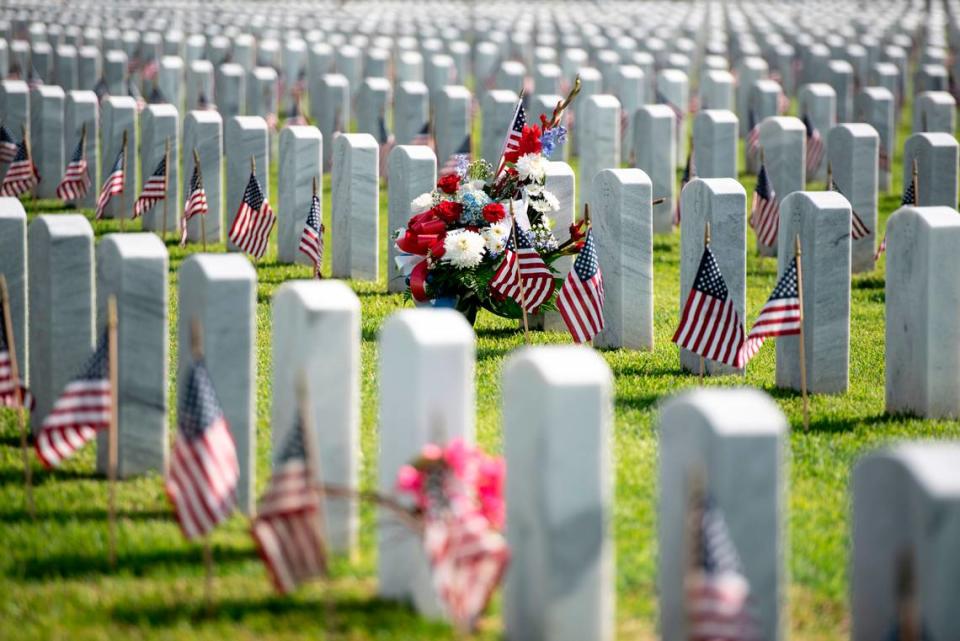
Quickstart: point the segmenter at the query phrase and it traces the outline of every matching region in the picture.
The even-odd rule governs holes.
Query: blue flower
[[[492,202],[488,195],[481,191],[469,191],[464,193],[461,199],[463,206],[462,222],[465,224],[479,224],[483,222],[482,212],[484,207]]]
[[[566,142],[567,130],[562,126],[558,125],[543,132],[541,139],[542,152],[545,157],[550,158],[555,149]]]

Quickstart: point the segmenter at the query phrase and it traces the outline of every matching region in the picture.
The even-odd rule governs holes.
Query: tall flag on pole
[[[229,234],[230,240],[243,251],[249,253],[259,260],[265,253],[268,246],[270,234],[276,222],[276,217],[268,202],[264,197],[258,179],[252,171],[242,200]]]
[[[901,202],[901,206],[911,206],[916,205],[916,191],[913,179],[911,179],[905,188],[902,195]],[[885,234],[875,254],[874,259],[877,260],[885,252],[887,244],[887,238]]]
[[[675,226],[679,226],[681,219],[681,197],[683,189],[689,182],[697,177],[692,148],[688,153],[686,164],[681,179],[680,188],[676,197],[676,204],[674,210],[673,222]]]
[[[190,219],[198,215],[206,215],[208,211],[208,204],[204,187],[202,181],[199,164],[195,162],[190,184],[190,191],[185,201],[183,216],[181,222],[181,247],[185,246],[187,241],[187,224]]]
[[[514,230],[505,250],[503,259],[490,282],[490,289],[499,295],[513,299],[529,313],[535,313],[540,306],[551,297],[555,288],[554,276],[530,242],[525,232],[514,222]]]
[[[107,205],[114,195],[123,193],[125,180],[125,163],[124,159],[125,147],[121,147],[114,164],[101,189],[98,199],[95,216],[97,220],[102,219]]]
[[[133,218],[138,218],[145,212],[158,202],[166,199],[167,183],[167,168],[166,155],[164,155],[156,167],[153,173],[145,182],[141,193],[134,204]]]
[[[756,157],[760,149],[760,134],[759,123],[756,121],[754,111],[750,110],[748,113],[748,124],[749,128],[746,140],[746,148],[748,157],[752,158]]]
[[[583,343],[592,340],[604,327],[603,307],[604,303],[604,294],[602,274],[599,265],[597,252],[592,228],[587,231],[583,247],[574,262],[573,267],[565,278],[557,299],[557,308],[575,343]]]
[[[8,197],[16,197],[28,191],[38,184],[40,178],[39,173],[30,156],[26,137],[17,146],[17,151],[0,186],[0,195]]]
[[[461,164],[469,162],[471,154],[471,137],[468,133],[459,146],[446,160],[439,173],[442,175],[457,173]]]
[[[96,349],[85,365],[79,376],[68,383],[44,420],[36,439],[35,448],[41,462],[48,468],[57,466],[95,437],[97,431],[109,429],[111,417],[112,397],[109,372],[109,349],[108,332],[104,330]]]
[[[698,270],[684,307],[679,325],[672,339],[679,346],[705,358],[735,367],[739,367],[739,353],[744,341],[744,329],[715,258],[708,244],[704,249]]]
[[[190,540],[208,533],[218,524],[230,516],[234,509],[236,489],[239,478],[239,466],[235,445],[211,380],[203,362],[197,361],[190,365],[180,408],[178,431],[173,449],[169,471],[165,484],[166,492],[173,506],[183,534]]]
[[[526,123],[525,112],[523,105],[522,95],[518,102],[505,139],[501,156],[501,166],[503,162],[503,156],[509,152],[514,151],[518,151],[523,129]]]
[[[66,168],[65,173],[56,190],[56,196],[65,202],[75,202],[85,197],[89,189],[91,183],[88,170],[88,165],[85,155],[85,147],[86,137],[83,133]]]
[[[324,247],[323,237],[324,227],[321,221],[320,210],[321,206],[319,196],[315,193],[312,198],[311,207],[305,222],[299,245],[299,251],[306,255],[313,263],[316,275],[320,276]]]
[[[722,513],[708,497],[701,497],[694,507],[695,511],[692,554],[696,557],[688,571],[685,583],[686,610],[688,614],[688,641],[760,641],[761,637],[758,623],[750,610],[750,585],[744,574],[738,553],[732,541]]]
[[[800,334],[802,318],[801,302],[799,296],[798,273],[796,256],[776,285],[749,333],[741,350],[741,360],[740,367],[744,367],[759,351],[767,337],[794,335]]]
[[[808,174],[812,174],[819,168],[825,153],[825,145],[821,134],[818,129],[814,126],[810,118],[806,114],[801,118],[806,129],[806,157],[807,161],[806,170]]]
[[[757,236],[759,242],[764,245],[771,246],[776,245],[779,227],[779,206],[772,183],[769,178],[765,165],[761,164],[756,185],[753,196],[751,215],[749,221]]]
[[[278,592],[282,594],[291,592],[301,583],[326,573],[321,498],[311,474],[304,438],[308,438],[303,429],[302,422],[299,418],[287,439],[276,462],[269,486],[258,503],[257,514],[251,525],[251,532],[259,553]]]
[[[22,383],[13,377],[12,356],[9,343],[7,339],[2,306],[2,301],[0,301],[0,407],[18,407],[31,408],[33,404],[33,397]],[[19,388],[20,395],[16,394]]]
[[[11,131],[4,125],[0,123],[0,163],[9,163],[13,161],[17,154],[18,146]]]

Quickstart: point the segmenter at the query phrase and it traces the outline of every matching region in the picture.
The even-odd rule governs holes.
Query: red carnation
[[[455,194],[459,188],[460,178],[458,174],[454,173],[450,173],[443,176],[438,180],[437,185],[440,190],[448,194]]]
[[[463,211],[463,204],[451,201],[443,201],[433,209],[434,213],[442,220],[448,224],[454,223],[458,221]]]
[[[483,208],[482,213],[484,220],[491,224],[496,223],[504,219],[506,215],[506,211],[502,204],[498,203],[490,203]]]
[[[541,152],[542,148],[540,140],[541,136],[541,131],[539,126],[533,125],[525,125],[522,131],[517,150],[508,152],[504,156],[507,162],[515,163],[519,157],[528,154],[536,154]]]

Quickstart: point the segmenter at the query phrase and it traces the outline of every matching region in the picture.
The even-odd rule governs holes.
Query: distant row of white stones
[[[613,639],[616,583],[612,524],[614,504],[613,383],[609,366],[596,352],[584,347],[534,347],[511,354],[503,367],[503,442],[507,465],[507,535],[513,553],[503,605],[508,639]],[[79,215],[42,215],[27,228],[22,212],[0,216],[0,270],[11,282],[15,317],[25,313],[24,245],[29,244],[30,382],[39,400],[32,424],[39,425],[55,393],[90,353],[108,295],[119,299],[119,470],[122,478],[165,469],[167,455],[168,257],[162,242],[150,233],[106,235],[95,250],[89,222]],[[752,589],[752,607],[766,639],[782,638],[787,616],[787,421],[773,400],[756,389],[717,389],[686,392],[666,401],[659,410],[659,622],[664,638],[685,638],[683,575],[691,560],[685,540],[686,498],[694,475],[703,475],[712,498],[723,513]],[[904,558],[911,558],[925,627],[938,638],[953,638],[960,630],[949,600],[934,596],[960,577],[954,532],[960,521],[960,486],[956,476],[960,447],[944,444],[912,444],[866,455],[853,471],[852,598],[855,639],[876,639],[896,624],[897,578]],[[283,283],[273,297],[271,443],[281,443],[293,425],[295,377],[306,372],[324,482],[357,486],[360,466],[360,300],[343,282],[314,280]],[[392,493],[398,468],[430,441],[475,438],[475,335],[463,317],[454,311],[421,309],[398,311],[385,321],[379,336],[379,489]],[[960,217],[944,208],[905,208],[891,223],[888,299],[888,387],[892,401],[957,397],[959,364],[960,332],[955,329],[960,288],[955,279],[960,243]],[[205,359],[235,440],[241,467],[239,507],[249,514],[254,504],[256,385],[256,272],[242,255],[195,254],[179,267],[178,343],[186,346],[192,319],[202,323]],[[440,614],[420,547],[402,524],[382,512],[378,524],[378,589],[385,598],[410,600],[428,617]],[[801,221],[823,241],[810,249],[816,268],[830,238],[842,237],[842,197],[834,194],[796,194]],[[328,498],[326,523],[331,551],[347,554],[357,546],[359,519],[356,503]],[[180,349],[179,369],[189,363],[189,350]],[[821,282],[810,286],[819,306]],[[17,201],[0,201],[6,213]],[[784,355],[797,347],[783,342]],[[826,325],[818,312],[812,322]],[[8,257],[19,256],[19,270]]]

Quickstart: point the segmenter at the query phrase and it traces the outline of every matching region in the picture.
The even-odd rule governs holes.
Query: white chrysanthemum
[[[524,189],[526,193],[529,197],[533,197],[538,196],[545,190],[542,184],[536,183],[532,183],[525,186]]]
[[[559,210],[559,201],[551,192],[544,191],[540,198],[531,200],[530,203],[535,210],[541,213],[547,213]]]
[[[473,180],[461,184],[461,190],[465,192],[471,192],[482,191],[485,185],[485,182],[481,180]]]
[[[433,196],[432,192],[425,192],[414,199],[411,203],[411,214],[416,215],[425,212],[433,206]]]
[[[502,252],[505,248],[509,236],[511,232],[511,227],[507,221],[501,221],[484,229],[482,233],[487,249],[491,254],[496,255]]]
[[[546,164],[543,158],[540,154],[525,154],[518,159],[516,163],[516,169],[521,180],[526,181],[530,180],[537,181],[544,179],[545,175]]]
[[[442,260],[462,269],[476,267],[481,263],[485,246],[484,238],[478,233],[463,229],[448,232],[444,241],[445,253]]]

